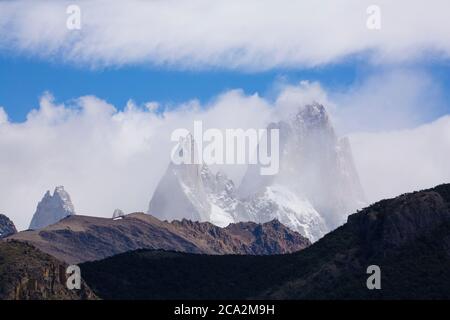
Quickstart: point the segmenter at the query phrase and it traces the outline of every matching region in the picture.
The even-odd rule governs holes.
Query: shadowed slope
[[[108,298],[159,299],[234,299],[257,298],[282,299],[425,299],[450,298],[450,184],[428,190],[402,195],[396,198],[381,201],[349,217],[347,223],[304,250],[291,254],[271,256],[215,256],[144,250],[123,254],[100,261],[82,265],[86,280],[100,296]],[[380,266],[382,290],[367,290],[367,267],[374,264]]]

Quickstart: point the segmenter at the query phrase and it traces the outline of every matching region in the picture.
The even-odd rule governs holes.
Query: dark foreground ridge
[[[83,281],[80,290],[69,290],[66,286],[66,271],[67,265],[58,261],[54,258],[40,251],[28,244],[15,241],[0,241],[0,300],[46,300],[65,299],[69,300],[90,299],[97,299],[95,295]]]
[[[149,250],[140,250],[122,254],[96,262],[89,262],[81,265],[83,276],[89,285],[100,297],[108,299],[245,299],[249,298],[278,299],[429,299],[450,298],[450,183],[427,190],[407,194],[391,199],[378,202],[348,218],[348,222],[305,250],[291,254],[270,256],[239,256],[235,255],[217,256]],[[381,268],[381,290],[367,290],[367,266],[376,264]]]

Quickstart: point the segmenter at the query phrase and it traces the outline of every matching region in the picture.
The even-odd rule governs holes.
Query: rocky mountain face
[[[205,238],[200,241],[204,243],[199,247],[203,247],[203,252],[208,253],[212,251],[218,254],[237,254],[260,255],[268,255],[294,252],[305,249],[311,244],[309,240],[298,233],[290,230],[276,220],[269,221],[263,224],[257,224],[253,222],[247,222],[233,223],[224,228],[218,227],[210,223],[199,223],[184,219],[181,221],[173,221],[172,224],[177,228],[179,233],[186,237]]]
[[[224,227],[231,223],[238,221],[235,210],[238,203],[235,193],[233,182],[220,172],[214,175],[206,165],[188,164],[184,164],[176,165],[171,163],[164,176],[158,186],[150,203],[148,213],[157,216],[158,218],[171,221],[176,220],[186,219],[203,222],[208,221],[213,223],[218,226]]]
[[[261,225],[252,222],[231,224],[224,229],[207,222],[202,223],[185,220],[169,222],[159,220],[149,214],[135,213],[123,216],[119,219],[112,219],[73,215],[67,217],[57,223],[38,230],[31,230],[20,232],[8,238],[28,243],[60,260],[71,264],[100,259],[121,253],[142,248],[171,250],[184,252],[210,254],[244,254],[257,255],[286,253],[301,250],[310,245],[309,240],[276,221],[272,221]]]
[[[48,190],[43,198],[39,203],[36,211],[31,221],[29,229],[40,229],[57,222],[66,217],[71,215],[75,215],[75,210],[73,205],[71,201],[70,195],[65,191],[63,186],[57,186],[52,196]]]
[[[3,238],[4,238],[16,233],[17,232],[16,228],[14,224],[7,216],[0,214],[0,239]]]
[[[66,269],[67,265],[46,254],[41,252],[29,244],[13,241],[0,241],[0,300],[46,300],[65,299],[69,300],[92,299],[97,299],[96,295],[89,288],[84,281],[82,281],[80,290],[69,290],[66,285]]]
[[[347,214],[363,206],[365,199],[353,161],[351,150],[348,140],[337,137],[325,108],[321,104],[314,103],[302,107],[287,120],[269,124],[268,129],[278,129],[280,137],[280,169],[278,174],[270,176],[260,175],[260,166],[250,164],[240,186],[236,188],[233,182],[222,173],[213,174],[206,164],[177,164],[171,163],[156,189],[150,203],[148,212],[159,218],[169,220],[186,218],[198,221],[208,221],[220,226],[225,226],[230,223],[242,221],[251,221],[262,223],[276,219],[285,225],[314,241],[322,237],[325,233],[343,223]],[[195,142],[190,134],[180,145],[180,152],[195,153]]]
[[[153,299],[362,299],[450,299],[450,183],[427,190],[402,195],[396,198],[378,202],[350,216],[345,224],[304,250],[291,254],[268,256],[209,256],[160,251],[142,250],[123,254],[103,260],[82,265],[88,283],[102,298]],[[367,268],[372,265],[380,266],[381,290],[369,290],[366,284],[368,277]],[[121,266],[127,266],[127,273],[118,274],[113,270],[122,270]]]
[[[280,168],[279,173],[273,176],[259,176],[259,165],[254,165],[249,168],[239,188],[239,194],[244,197],[253,196],[255,202],[267,201],[267,195],[273,193],[276,189],[277,198],[271,200],[279,207],[278,214],[293,222],[289,224],[282,219],[280,221],[304,234],[308,232],[316,239],[345,222],[346,215],[365,205],[364,195],[354,163],[349,142],[347,138],[338,138],[324,106],[317,103],[313,103],[300,108],[297,113],[293,114],[286,120],[269,124],[268,129],[278,129],[280,133]],[[289,205],[285,205],[285,199],[289,199]],[[259,210],[252,210],[256,216]],[[312,211],[318,212],[315,216]]]

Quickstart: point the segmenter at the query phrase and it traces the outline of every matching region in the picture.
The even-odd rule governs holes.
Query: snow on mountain
[[[43,198],[39,203],[36,211],[31,221],[29,229],[39,229],[55,223],[59,221],[67,216],[71,215],[75,215],[75,210],[73,205],[71,201],[70,195],[65,191],[63,186],[59,186],[55,188],[53,195],[50,194],[50,191],[47,191]]]
[[[278,174],[270,176],[262,176],[259,165],[249,165],[239,188],[221,172],[213,174],[206,164],[178,164],[170,163],[150,202],[149,213],[161,219],[171,220],[185,218],[198,221],[209,221],[222,227],[234,222],[251,221],[262,223],[276,219],[287,226],[314,241],[344,222],[347,216],[365,203],[364,196],[353,161],[350,144],[347,139],[338,139],[324,106],[317,103],[299,107],[297,112],[289,116],[286,120],[269,124],[268,129],[279,129],[280,139],[280,169]],[[190,135],[180,142],[179,153],[189,152],[197,146]]]
[[[210,221],[219,226],[223,227],[236,221],[234,214],[234,210],[237,204],[237,200],[234,194],[234,184],[219,172],[215,176],[206,165],[194,164],[183,164],[177,165],[171,162],[168,169],[157,187],[150,203],[148,213],[149,213],[163,220],[181,220],[185,218],[195,221]]]
[[[348,139],[337,137],[325,107],[317,103],[313,103],[301,107],[286,120],[270,124],[268,128],[276,128],[280,130],[280,170],[278,174],[273,176],[258,176],[259,169],[258,165],[249,166],[237,193],[242,197],[247,197],[254,193],[263,191],[267,186],[280,185],[286,190],[302,199],[307,199],[324,220],[326,224],[327,230],[331,230],[344,223],[347,216],[365,204],[365,199],[356,169],[354,165],[351,149]]]
[[[289,228],[298,232],[309,239],[313,242],[321,238],[327,232],[327,228],[324,220],[307,199],[300,197],[283,186],[275,184],[267,187],[260,193],[241,201],[241,205],[239,209],[239,219],[263,223],[276,219]]]
[[[191,134],[181,140],[177,151],[181,156],[185,153],[192,158],[191,164],[182,163],[178,164],[171,162],[165,174],[158,185],[150,202],[148,212],[158,218],[165,220],[181,220],[185,218],[195,221],[209,221],[219,226],[224,227],[237,220],[234,211],[237,204],[233,182],[220,172],[213,174],[206,164],[195,164],[194,157],[197,151],[195,142]]]

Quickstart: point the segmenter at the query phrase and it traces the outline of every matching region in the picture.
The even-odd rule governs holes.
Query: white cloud
[[[391,69],[376,73],[344,91],[331,93],[329,99],[335,102],[334,119],[339,131],[350,135],[356,165],[369,202],[396,196],[400,194],[430,187],[443,183],[450,183],[450,168],[448,164],[450,157],[450,119],[448,105],[440,85],[428,73],[418,70]]]
[[[370,133],[350,135],[356,164],[363,185],[369,201],[371,202],[420,189],[429,188],[442,183],[450,183],[450,168],[449,164],[450,154],[450,116],[445,116],[433,122],[413,129],[378,133]]]
[[[375,4],[381,8],[381,30],[371,31],[366,26],[368,6],[374,4],[371,0],[347,0],[338,2],[334,0],[313,1],[269,0],[225,0],[149,1],[127,0],[93,1],[83,0],[74,2],[81,7],[82,29],[73,31],[66,28],[66,7],[74,1],[33,1],[19,0],[0,2],[0,47],[41,56],[45,58],[66,60],[72,62],[96,66],[147,63],[187,68],[203,68],[214,67],[258,70],[281,66],[295,67],[320,65],[341,60],[346,57],[362,53],[371,53],[372,61],[385,63],[412,60],[425,57],[431,52],[446,58],[450,56],[450,23],[448,17],[450,2],[443,0],[424,1],[420,0],[378,0]]]
[[[310,103],[312,100],[320,103],[327,107],[329,113],[333,113],[335,110],[335,104],[328,98],[328,93],[324,90],[319,82],[300,81],[300,83],[295,85],[287,84],[279,84],[278,86],[279,94],[275,101],[276,109],[278,116],[282,118],[289,114],[295,112],[299,105],[304,105]]]
[[[430,121],[443,114],[447,103],[439,83],[434,80],[430,74],[420,70],[388,68],[390,70],[383,70],[369,76],[342,91],[334,91],[328,99],[333,101],[336,105],[333,109],[338,127],[343,132],[393,130],[412,128]]]
[[[270,111],[268,103],[256,95],[246,96],[240,91],[231,91],[219,96],[210,105],[201,106],[195,101],[188,102],[171,111],[158,114],[136,105],[130,101],[124,111],[118,111],[110,104],[94,96],[85,96],[66,104],[57,104],[49,93],[44,94],[40,101],[39,108],[30,112],[25,122],[21,123],[0,122],[0,212],[8,215],[20,229],[27,228],[38,202],[46,191],[63,184],[71,195],[78,214],[110,217],[115,208],[121,208],[126,212],[145,211],[157,182],[165,171],[170,159],[170,152],[173,144],[170,140],[170,134],[176,128],[185,128],[192,130],[194,120],[203,120],[206,127],[233,128],[265,127]],[[7,115],[0,108],[0,114],[4,119]]]

